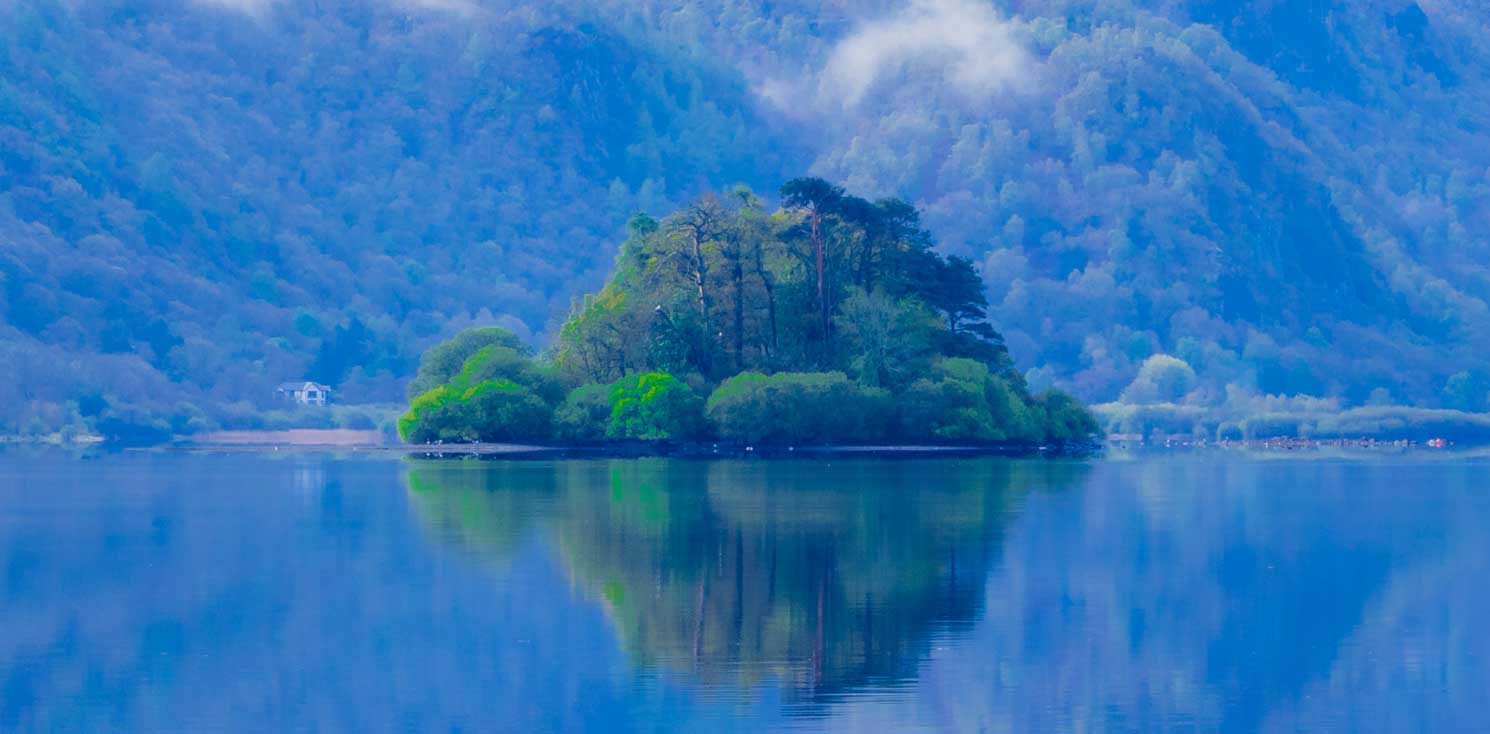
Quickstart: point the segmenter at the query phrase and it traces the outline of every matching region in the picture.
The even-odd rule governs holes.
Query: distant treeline
[[[784,207],[772,213],[747,189],[706,195],[661,220],[643,214],[633,218],[613,276],[600,293],[577,304],[550,354],[538,361],[512,333],[494,327],[470,330],[428,352],[409,391],[413,404],[398,426],[407,441],[616,440],[688,441],[711,438],[750,443],[1059,443],[1088,441],[1097,431],[1096,421],[1076,400],[1058,390],[1031,395],[998,333],[986,320],[987,303],[981,279],[971,261],[937,254],[915,208],[897,199],[865,201],[820,178],[790,180],[780,191]]]
[[[1164,354],[1149,357],[1117,401],[1092,406],[1106,434],[1157,440],[1181,438],[1189,440],[1262,440],[1278,438],[1412,440],[1446,439],[1459,443],[1490,444],[1490,414],[1484,413],[1486,383],[1467,371],[1452,376],[1446,391],[1453,399],[1449,408],[1418,408],[1391,404],[1391,396],[1386,390],[1374,390],[1367,405],[1350,407],[1337,397],[1258,395],[1231,385],[1223,392],[1212,391],[1185,360]]]
[[[1139,405],[1112,403],[1095,406],[1094,410],[1107,431],[1114,435],[1135,436],[1150,440],[1181,438],[1210,441],[1266,440],[1275,438],[1407,440],[1422,442],[1438,438],[1461,444],[1490,445],[1490,415],[1445,409],[1429,409],[1398,406],[1368,406],[1346,409],[1332,407],[1282,406],[1272,410],[1247,413],[1235,412],[1224,407],[1210,407],[1165,403]]]

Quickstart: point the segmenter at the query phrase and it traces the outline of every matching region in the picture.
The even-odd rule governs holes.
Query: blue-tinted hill
[[[357,0],[315,4],[247,0],[66,3],[23,0],[0,7],[0,367],[0,433],[39,432],[111,418],[193,427],[246,421],[280,381],[308,377],[338,385],[344,400],[397,400],[423,346],[472,322],[498,322],[543,339],[576,296],[601,284],[631,212],[662,212],[701,190],[745,182],[766,193],[803,171],[831,178],[866,196],[901,195],[921,205],[944,250],[976,258],[988,283],[994,319],[1036,387],[1053,382],[1094,401],[1117,399],[1156,353],[1183,358],[1196,377],[1176,399],[1198,405],[1239,404],[1268,395],[1314,395],[1347,407],[1374,401],[1483,410],[1490,387],[1490,159],[1485,10],[1466,2],[1322,2],[1141,4],[951,0],[783,5],[759,0],[583,1],[546,4]]]

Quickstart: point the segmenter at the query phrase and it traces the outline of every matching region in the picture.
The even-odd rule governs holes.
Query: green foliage
[[[563,382],[553,368],[538,364],[526,349],[514,349],[504,345],[492,345],[483,348],[466,360],[457,374],[449,380],[451,384],[467,386],[494,379],[511,381],[531,390],[547,403],[554,404],[562,400],[566,393]]]
[[[570,380],[601,384],[612,381],[606,438],[677,439],[697,435],[697,406],[675,374],[703,384],[718,383],[703,409],[714,432],[724,440],[766,444],[811,444],[905,442],[1024,442],[1082,440],[1094,433],[1092,419],[1066,396],[1052,397],[1048,404],[1030,397],[1001,340],[985,319],[986,304],[973,263],[936,254],[914,207],[897,200],[865,201],[821,179],[795,179],[782,188],[786,208],[766,218],[751,192],[739,188],[726,197],[709,194],[663,219],[634,217],[611,280],[572,314],[561,331],[555,361]],[[558,426],[562,436],[588,440],[597,437],[601,402],[596,386],[574,391],[559,411]],[[648,411],[649,400],[670,407],[663,419]],[[673,416],[686,416],[687,426],[672,426]]]
[[[840,372],[822,373],[779,373],[774,375],[746,372],[726,380],[710,396],[704,409],[720,438],[747,443],[794,444],[875,443],[888,439],[892,402],[890,393],[882,389],[860,385]]]
[[[482,441],[514,441],[547,439],[551,434],[552,407],[532,391],[511,381],[498,379],[482,381],[462,394],[464,421],[470,437]]]
[[[555,359],[565,374],[584,381],[607,382],[641,369],[700,375],[712,383],[742,371],[846,371],[867,385],[900,390],[938,353],[975,357],[1003,371],[1013,368],[999,334],[986,323],[986,302],[972,261],[938,255],[913,206],[895,199],[869,203],[819,179],[794,179],[782,188],[786,208],[768,217],[754,193],[739,187],[728,195],[707,194],[663,219],[636,218],[617,259],[616,272],[605,288],[575,309],[561,331]]]
[[[607,438],[655,441],[683,441],[699,438],[704,430],[701,417],[702,402],[690,387],[670,374],[658,372],[647,372],[622,378],[610,386],[611,417],[606,432]]]
[[[421,358],[419,368],[408,387],[408,395],[413,398],[449,381],[461,372],[471,358],[479,352],[489,347],[502,347],[517,356],[527,356],[525,348],[516,335],[501,327],[483,327],[465,330],[452,338],[429,349]]]
[[[1054,389],[1040,394],[1037,398],[1039,405],[1043,408],[1045,432],[1043,438],[1046,442],[1055,443],[1084,442],[1101,435],[1102,431],[1095,416],[1084,405],[1068,394]]]
[[[403,441],[414,443],[423,443],[445,439],[456,440],[465,432],[456,425],[461,416],[458,409],[460,391],[448,386],[439,386],[415,397],[411,402],[409,409],[397,422],[398,433]]]
[[[587,442],[599,441],[605,438],[612,411],[611,390],[609,385],[587,384],[576,388],[567,395],[563,404],[555,410],[554,419],[555,436],[561,440]]]
[[[941,328],[941,323],[930,309],[915,299],[893,299],[881,291],[869,293],[854,288],[839,307],[838,318],[850,366],[860,383],[872,387],[901,388],[915,376],[924,372],[935,347],[934,337]]]
[[[611,381],[644,361],[637,349],[643,346],[632,337],[637,330],[638,315],[628,303],[627,293],[613,283],[608,285],[598,294],[586,298],[561,328],[555,360],[556,366],[574,380]]]
[[[722,198],[711,193],[665,218],[633,217],[610,282],[576,308],[560,331],[553,367],[539,366],[509,332],[493,329],[467,331],[425,355],[417,386],[439,383],[416,397],[399,428],[407,440],[519,440],[551,435],[567,441],[629,440],[690,442],[711,433],[727,441],[765,445],[885,443],[1079,442],[1096,434],[1095,420],[1063,392],[1031,398],[996,332],[984,321],[985,304],[972,262],[936,254],[914,208],[895,199],[869,203],[819,179],[797,179],[783,188],[787,209],[767,217],[747,188]],[[564,393],[560,376],[578,387]],[[707,402],[697,397],[713,383]]]
[[[472,329],[435,348],[425,358],[421,375],[431,381],[445,375],[445,382],[415,396],[407,412],[397,421],[398,433],[403,440],[414,443],[437,441],[531,441],[548,439],[552,434],[553,406],[564,394],[562,384],[550,368],[538,366],[518,340],[504,329]],[[457,367],[453,367],[455,358],[466,354]]]
[[[1007,380],[991,371],[987,365],[967,358],[947,358],[937,362],[930,375],[913,383],[902,398],[901,428],[907,436],[922,440],[972,443],[1010,441],[1031,443],[1043,440],[1047,432],[1045,410]]]
[[[537,395],[527,388],[505,379],[483,380],[464,389],[451,385],[440,386],[415,398],[408,412],[397,421],[400,437],[410,443],[481,441],[486,442],[543,440],[551,435],[552,408]]]

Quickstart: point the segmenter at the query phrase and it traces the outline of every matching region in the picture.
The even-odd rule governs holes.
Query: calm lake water
[[[83,457],[0,451],[0,732],[937,731],[1484,731],[1490,710],[1490,463],[1473,459],[1249,459],[1218,454],[1088,462],[990,459],[779,461],[608,460],[544,462],[432,461],[368,455],[123,453]]]

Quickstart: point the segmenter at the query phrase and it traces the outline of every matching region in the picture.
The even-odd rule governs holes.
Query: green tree
[[[872,387],[901,387],[916,375],[924,371],[934,347],[934,337],[938,327],[935,316],[920,302],[909,299],[893,299],[880,290],[870,293],[854,288],[839,307],[838,318],[849,364],[860,383]]]
[[[605,438],[612,410],[610,385],[588,384],[576,388],[567,395],[564,403],[555,410],[554,425],[556,437],[564,440],[581,441],[597,441]]]
[[[1051,390],[1043,393],[1036,399],[1044,410],[1044,440],[1053,443],[1083,443],[1101,435],[1102,431],[1095,417],[1089,410],[1073,397],[1061,391]]]
[[[552,436],[551,418],[554,411],[543,399],[527,388],[509,380],[498,379],[482,381],[466,391],[461,398],[462,417],[466,436],[471,439],[487,442],[544,440]]]
[[[815,280],[815,291],[820,330],[823,339],[826,343],[831,334],[829,293],[827,289],[828,273],[827,236],[825,230],[825,218],[837,210],[844,196],[843,189],[822,179],[809,177],[793,179],[784,184],[780,191],[785,207],[800,211],[805,218],[808,230],[808,240],[811,248]]]
[[[901,423],[904,434],[920,440],[966,442],[1039,441],[1043,439],[1045,414],[1043,408],[1033,404],[1020,388],[994,372],[984,363],[969,358],[947,358],[937,361],[930,375],[912,384],[901,401]]]
[[[656,441],[684,441],[700,437],[702,430],[701,410],[702,402],[690,387],[670,374],[659,372],[647,372],[622,378],[610,387],[611,415],[606,434],[608,438]]]
[[[842,372],[820,373],[780,373],[769,376],[748,371],[727,380],[710,395],[705,408],[710,423],[721,438],[748,443],[778,444],[825,444],[851,442],[877,442],[886,438],[892,410],[890,392],[881,389],[863,386],[850,380]]]
[[[538,365],[515,337],[501,329],[470,330],[430,351],[440,353],[425,360],[430,378],[447,373],[456,354],[475,348],[443,383],[421,393],[412,400],[409,409],[398,421],[399,435],[408,442],[544,440],[551,437],[553,406],[565,393],[554,369]]]
[[[448,381],[458,373],[469,358],[485,347],[496,345],[520,352],[524,351],[525,347],[516,335],[501,327],[481,327],[466,330],[426,351],[421,359],[419,369],[406,390],[411,399],[423,394]]]

